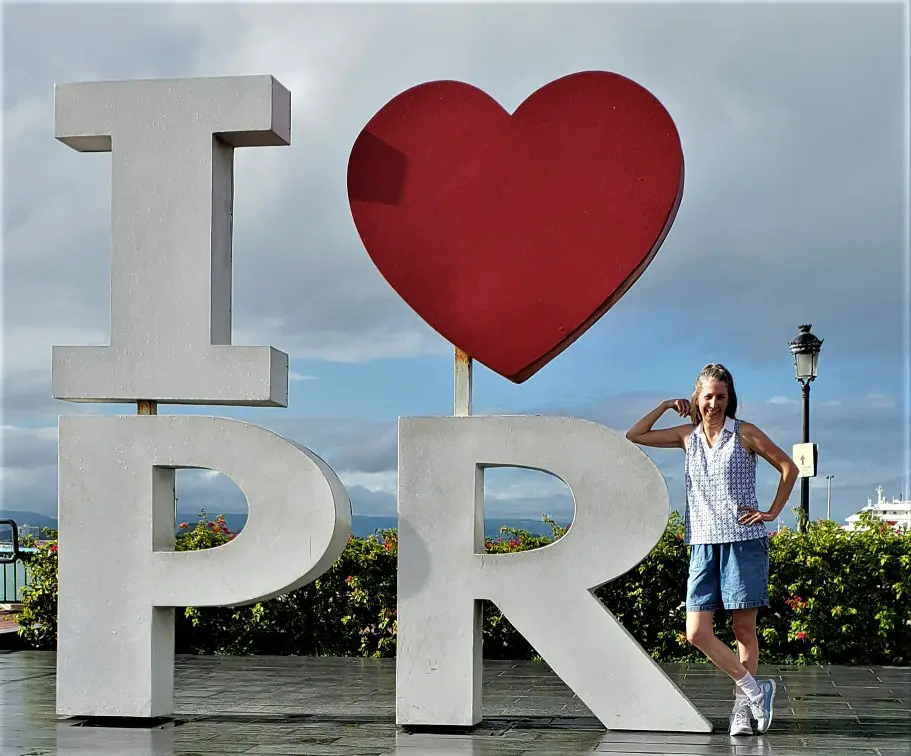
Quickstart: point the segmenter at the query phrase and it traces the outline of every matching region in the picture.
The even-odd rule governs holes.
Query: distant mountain
[[[5,519],[11,519],[16,522],[17,526],[30,525],[28,526],[43,528],[56,528],[57,519],[48,516],[26,511],[0,510],[0,520]]]
[[[501,527],[510,527],[528,531],[534,534],[551,535],[551,528],[541,520],[521,519],[501,519],[485,520],[485,536],[493,538],[499,537]],[[380,530],[397,528],[397,516],[361,515],[354,514],[352,529],[354,535],[361,538],[369,536]],[[15,511],[0,511],[0,519],[13,519],[19,526],[28,525],[34,527],[57,529],[57,519],[31,512]],[[246,521],[246,513],[225,514],[226,525],[234,532],[239,532]],[[198,521],[198,513],[184,513],[179,513],[178,522],[188,522],[191,526]],[[0,539],[9,532],[8,528],[0,527]],[[558,523],[565,526],[569,523],[561,521]]]

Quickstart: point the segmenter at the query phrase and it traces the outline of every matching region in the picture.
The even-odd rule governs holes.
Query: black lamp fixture
[[[823,341],[811,333],[812,325],[799,325],[799,335],[789,342],[790,351],[794,355],[796,379],[804,384],[814,380],[817,376],[818,362],[818,357]]]

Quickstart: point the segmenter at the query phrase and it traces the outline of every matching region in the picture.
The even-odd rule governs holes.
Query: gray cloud
[[[334,417],[310,417],[304,418],[287,415],[256,415],[255,422],[315,451],[339,472],[352,471],[366,473],[378,473],[394,470],[397,463],[397,421],[375,422]]]
[[[354,515],[381,515],[392,516],[396,514],[396,500],[394,495],[389,493],[372,491],[360,486],[350,486],[348,489]]]
[[[236,327],[303,356],[356,359],[397,349],[406,354],[443,350],[446,346],[386,287],[362,249],[348,213],[344,180],[348,151],[359,129],[380,105],[403,88],[432,77],[457,77],[477,83],[512,108],[545,80],[579,68],[603,66],[632,76],[653,90],[677,118],[687,157],[687,188],[678,221],[656,263],[617,308],[637,315],[674,310],[680,327],[690,329],[703,317],[696,293],[705,286],[721,311],[736,307],[742,315],[718,324],[728,337],[760,313],[766,325],[751,342],[752,357],[766,362],[774,352],[772,335],[811,315],[860,351],[861,323],[877,316],[882,336],[862,348],[879,350],[900,336],[902,173],[901,7],[895,5],[572,6],[230,6],[226,8],[156,6],[154,15],[133,6],[97,9],[81,6],[79,16],[100,44],[60,58],[48,55],[69,34],[71,10],[13,8],[8,15],[8,80],[15,86],[7,98],[7,179],[16,187],[15,213],[7,212],[7,277],[17,280],[6,322],[74,323],[102,332],[106,327],[107,157],[74,154],[48,137],[52,124],[51,87],[54,81],[135,76],[154,72],[136,62],[155,60],[155,76],[271,70],[295,91],[294,147],[238,150],[236,193]],[[849,293],[835,301],[830,292],[839,284]]]
[[[51,466],[56,465],[57,453],[57,432],[55,426],[30,430],[18,428],[8,428],[6,441],[9,445],[5,453],[4,468],[26,468]]]
[[[351,470],[369,473],[377,473],[395,469],[397,462],[397,429],[395,424],[390,424],[387,429],[379,432],[366,429],[364,433],[354,432],[351,438],[342,446],[333,450],[332,457],[338,470]]]
[[[881,483],[888,497],[901,495],[903,483],[901,475],[905,462],[904,427],[896,400],[883,395],[855,396],[843,402],[815,403],[811,415],[811,438],[818,444],[820,457],[818,477],[811,480],[811,513],[814,518],[825,514],[825,475],[836,474],[833,492],[832,516],[841,520],[864,505],[868,497],[876,495],[872,487]],[[639,418],[670,396],[647,393],[606,396],[588,404],[571,406],[563,405],[545,411],[600,422],[622,433]],[[792,445],[801,439],[801,406],[799,401],[748,401],[743,403],[738,416],[757,425],[778,445],[790,455]],[[685,500],[683,480],[683,456],[679,450],[644,449],[667,479],[673,507],[682,510]],[[770,505],[777,489],[778,475],[766,462],[758,460],[757,470],[760,504],[766,507]],[[791,494],[786,513],[799,504],[799,483]],[[681,421],[672,413],[667,413],[656,427],[676,424]],[[857,458],[862,449],[863,463]]]
[[[50,399],[50,345],[107,342],[109,295],[110,156],[75,153],[52,139],[54,82],[146,77],[272,73],[293,90],[294,138],[292,147],[237,150],[235,220],[235,343],[270,343],[299,357],[354,361],[450,350],[386,285],[361,247],[347,208],[345,174],[348,151],[362,125],[394,94],[420,81],[453,77],[479,85],[512,109],[546,80],[587,67],[615,70],[639,81],[663,100],[679,126],[687,161],[686,189],[678,220],[651,268],[591,336],[642,330],[645,352],[659,352],[661,344],[686,341],[695,353],[723,349],[753,368],[780,365],[786,337],[802,322],[814,322],[846,374],[858,375],[857,397],[841,407],[814,405],[814,436],[836,477],[839,506],[845,513],[866,501],[871,476],[895,490],[904,455],[902,408],[863,398],[881,391],[898,404],[902,383],[904,285],[902,221],[907,199],[903,183],[902,6],[885,4],[775,5],[279,5],[231,5],[14,5],[4,9],[4,89],[3,414],[6,425],[52,424],[56,414],[97,410]],[[339,469],[376,475],[395,469],[394,423],[263,415],[261,423],[312,447]],[[46,439],[4,428],[4,494],[46,512],[55,505],[56,478]],[[610,396],[558,410],[624,429],[660,397]],[[753,403],[743,409],[787,449],[799,430],[799,407]],[[213,503],[231,492],[201,477],[185,490]],[[654,453],[679,501],[679,459],[672,454]],[[361,489],[364,507],[389,507],[388,494]]]
[[[858,509],[875,493],[871,487],[882,483],[886,496],[901,495],[902,431],[894,400],[878,395],[860,396],[849,402],[818,403],[812,411],[813,437],[820,447],[819,477],[811,482],[813,515],[823,516],[825,503],[825,475],[834,473],[833,514],[839,520]],[[273,430],[313,449],[341,473],[386,474],[394,486],[396,463],[395,424],[336,418],[302,419],[263,413],[245,419]],[[56,428],[21,429],[7,428],[4,475],[5,507],[48,514],[56,509]],[[566,486],[543,473],[505,469],[486,472],[487,516],[540,517],[544,512],[567,518],[573,509]],[[667,396],[641,393],[606,396],[587,404],[568,404],[529,408],[529,413],[565,415],[599,422],[621,433]],[[198,471],[178,471],[178,483],[181,511],[205,509],[211,513],[244,511],[244,499],[237,486],[223,476],[210,477]],[[790,453],[791,444],[800,439],[800,404],[794,401],[780,402],[745,402],[739,415],[761,427],[780,446]],[[395,514],[395,499],[393,489],[371,490],[355,482],[347,485],[356,514]],[[674,450],[645,449],[667,479],[673,508],[683,508],[682,453]],[[758,478],[761,504],[769,505],[777,487],[777,473],[760,460]],[[799,488],[795,488],[788,507],[798,505]],[[660,425],[678,421],[668,413]],[[858,447],[864,450],[863,462],[858,462]]]

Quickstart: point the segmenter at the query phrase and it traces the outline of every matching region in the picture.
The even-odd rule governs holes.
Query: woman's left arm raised
[[[764,512],[752,509],[747,510],[740,518],[740,522],[745,525],[750,525],[766,521],[775,521],[787,502],[798,476],[798,468],[786,453],[772,441],[757,426],[743,421],[740,425],[741,444],[749,451],[762,457],[780,472],[781,478],[776,496],[768,511]]]

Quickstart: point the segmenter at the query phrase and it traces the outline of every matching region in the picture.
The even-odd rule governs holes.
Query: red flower
[[[189,527],[189,523],[187,522],[182,522],[177,526],[181,529],[188,529]]]
[[[509,546],[514,548],[518,548],[521,544],[521,542],[517,539],[511,539],[508,543]]]
[[[799,631],[795,633],[795,638],[799,640],[803,640],[807,638],[808,636],[808,632],[804,631]]]
[[[799,596],[793,596],[785,601],[785,603],[795,610],[807,606],[808,602]]]
[[[58,544],[56,543],[52,543],[49,548],[49,551],[55,555],[58,551]]]

